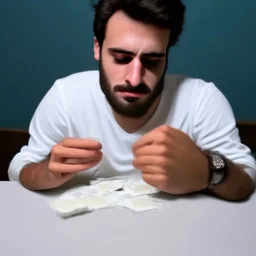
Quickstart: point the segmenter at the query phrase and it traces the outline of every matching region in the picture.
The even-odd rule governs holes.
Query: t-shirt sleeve
[[[20,152],[15,155],[10,164],[8,171],[9,179],[12,180],[18,181],[20,172],[24,166],[30,163],[37,163],[43,160],[48,156],[50,152],[52,147],[66,137],[67,133],[67,124],[65,116],[66,111],[65,111],[62,97],[61,92],[61,87],[60,82],[56,81],[46,94],[39,104],[34,114],[30,123],[29,130],[30,138],[28,144],[23,146],[20,151]]]
[[[236,124],[236,122],[234,114],[230,104],[222,92],[215,87],[214,84],[209,84],[209,89],[203,91],[205,92],[198,97],[197,104],[194,115],[193,135],[199,147],[204,150],[214,150],[218,151],[235,163],[246,166],[244,170],[248,173],[251,178],[256,182],[256,164],[250,150],[246,145],[242,144]]]

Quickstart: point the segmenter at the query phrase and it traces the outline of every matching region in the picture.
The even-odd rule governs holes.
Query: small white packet
[[[127,176],[113,176],[115,177],[110,177],[106,178],[102,177],[98,178],[95,180],[91,180],[90,183],[91,185],[95,185],[104,181],[104,182],[107,181],[121,181],[125,183],[127,183],[129,180]]]
[[[127,182],[123,188],[125,192],[131,195],[137,197],[135,196],[148,195],[158,193],[159,191],[158,189],[146,183],[145,181],[141,180],[134,180]]]
[[[86,205],[80,202],[80,199],[73,199],[69,200],[65,199],[58,199],[50,203],[50,207],[54,209],[61,217],[66,218],[71,217],[71,216],[83,213],[88,212],[90,211]]]
[[[61,194],[59,198],[62,199],[70,200],[72,199],[76,199],[81,197],[93,195],[97,193],[97,190],[91,186],[86,186],[86,185],[84,186],[78,186],[73,188],[66,191],[62,194]]]
[[[157,204],[155,203],[153,199],[148,196],[144,195],[144,196],[137,197],[121,200],[116,203],[117,206],[121,206],[129,209],[135,212],[141,212],[150,210],[157,209],[159,208]]]
[[[63,217],[71,217],[71,216],[96,210],[113,206],[113,202],[104,197],[100,196],[84,196],[86,197],[82,197],[75,199],[68,200],[66,199],[58,199],[52,202],[51,202],[50,206],[55,210]]]
[[[115,191],[113,192],[106,195],[105,194],[105,198],[106,198],[111,202],[113,206],[117,206],[117,203],[120,202],[121,202],[127,199],[132,198],[134,197],[124,191]]]
[[[113,192],[123,188],[127,181],[125,180],[104,180],[100,179],[102,180],[91,181],[92,187],[96,192],[97,195],[106,195]]]

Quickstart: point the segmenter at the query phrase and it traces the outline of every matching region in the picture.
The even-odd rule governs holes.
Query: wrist
[[[20,173],[19,178],[20,184],[26,188],[30,190],[35,190],[35,179],[36,181],[35,174],[36,163],[32,163],[25,166],[24,166]]]
[[[48,160],[45,160],[39,163],[32,163],[27,165],[21,170],[19,178],[20,180],[21,185],[22,185],[26,188],[33,191],[45,189],[44,187],[45,185],[45,179],[44,181],[45,175],[45,174],[41,172],[44,172],[48,171]]]
[[[217,151],[204,151],[207,159],[208,165],[208,184],[206,188],[206,189],[210,190],[215,188],[224,183],[227,178],[227,175],[229,167],[227,159],[219,152]]]

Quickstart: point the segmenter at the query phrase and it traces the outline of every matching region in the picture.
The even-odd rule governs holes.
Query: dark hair
[[[183,4],[181,0],[99,0],[98,3],[94,4],[95,13],[93,29],[94,30],[94,34],[98,41],[101,46],[105,38],[105,34],[107,23],[108,21],[115,12],[121,10],[125,12],[128,16],[135,20],[140,21],[144,23],[155,25],[164,28],[168,28],[171,30],[169,43],[169,47],[174,46],[177,42],[183,30],[184,21],[184,17],[186,9],[185,5]]]

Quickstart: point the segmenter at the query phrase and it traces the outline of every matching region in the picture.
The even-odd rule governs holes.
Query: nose
[[[140,60],[134,58],[133,61],[128,64],[128,71],[126,77],[126,82],[130,84],[130,85],[135,87],[141,84],[142,83],[143,73],[144,72],[142,64],[140,61]]]

